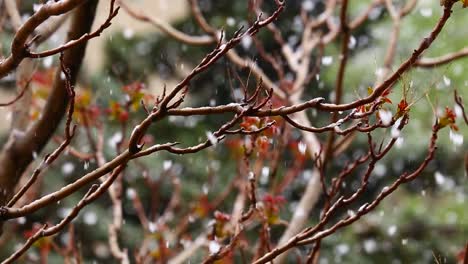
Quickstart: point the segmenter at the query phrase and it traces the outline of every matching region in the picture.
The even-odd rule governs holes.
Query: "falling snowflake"
[[[67,162],[62,165],[61,170],[62,174],[66,175],[70,175],[74,170],[75,169],[75,165],[71,162]]]
[[[95,225],[97,223],[98,219],[97,214],[95,212],[91,211],[87,211],[83,216],[83,220],[85,224],[90,225]]]
[[[218,242],[214,241],[210,241],[209,246],[209,250],[210,254],[214,254],[218,253],[221,249],[221,246]]]
[[[315,3],[311,0],[306,0],[302,2],[302,8],[306,11],[312,11],[315,7]]]
[[[420,10],[420,14],[424,17],[431,17],[433,13],[433,12],[432,8],[427,7],[425,8],[421,8]]]
[[[397,230],[397,226],[394,225],[390,226],[387,230],[387,234],[390,236],[394,236],[396,234]]]
[[[382,123],[386,126],[390,125],[392,121],[393,116],[391,112],[387,110],[379,110],[379,116],[382,121]]]
[[[216,145],[218,143],[218,139],[212,132],[208,131],[207,130],[206,135],[209,141],[212,145]]]
[[[322,59],[322,64],[325,65],[331,65],[333,62],[333,57],[331,56],[324,56]]]

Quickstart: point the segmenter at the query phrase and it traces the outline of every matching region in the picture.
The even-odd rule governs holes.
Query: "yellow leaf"
[[[36,90],[35,89],[34,96],[39,98],[42,99],[46,100],[47,99],[49,94],[49,90],[44,89],[40,88]]]
[[[468,7],[468,0],[461,0],[459,1],[463,3],[463,8],[464,8]]]
[[[90,90],[88,89],[84,90],[80,90],[76,96],[75,105],[78,108],[84,108],[88,107],[91,103],[92,95]]]

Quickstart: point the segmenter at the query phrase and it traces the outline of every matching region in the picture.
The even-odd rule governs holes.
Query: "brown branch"
[[[164,33],[178,41],[184,43],[191,45],[204,45],[215,44],[217,40],[209,36],[195,36],[189,35],[176,29],[169,24],[161,20],[154,17],[149,16],[140,10],[136,10],[132,8],[121,0],[119,0],[118,3],[129,15],[136,19],[141,21],[150,23],[154,26],[159,29]]]
[[[7,13],[10,18],[10,21],[14,29],[17,30],[21,27],[22,23],[21,17],[20,15],[16,1],[17,0],[5,0],[4,5],[5,5],[5,9]]]
[[[18,136],[13,133],[10,137],[9,141],[5,144],[0,154],[0,188],[8,191],[0,193],[0,205],[4,205],[9,198],[19,178],[34,157],[33,153],[39,153],[48,142],[63,116],[65,115],[68,102],[68,93],[66,87],[66,82],[61,77],[61,70],[57,70],[52,90],[42,111],[40,119],[33,124],[24,134]],[[12,55],[0,64],[0,76],[2,76],[14,68],[25,57],[25,52],[24,43],[35,28],[49,18],[50,16],[57,15],[67,12],[78,6],[74,15],[70,28],[68,39],[76,39],[89,31],[93,22],[97,1],[88,1],[84,4],[83,1],[70,0],[58,2],[48,3],[42,6],[18,31],[15,36],[12,46]],[[70,71],[70,79],[71,85],[74,85],[79,71],[87,43],[83,43],[65,51],[63,59],[65,67]]]
[[[142,151],[133,155],[127,150],[112,160],[93,171],[81,177],[81,178],[74,182],[53,193],[51,193],[29,204],[19,208],[4,207],[0,208],[0,219],[3,220],[20,217],[34,212],[42,208],[60,200],[72,194],[81,188],[108,173],[118,166],[127,162],[128,160],[150,154],[156,151],[165,150],[175,154],[187,154],[197,152],[213,145],[224,138],[224,134],[240,120],[248,111],[247,109],[244,113],[238,114],[231,120],[220,127],[217,131],[212,134],[213,138],[209,138],[204,142],[194,146],[185,148],[178,148],[174,147],[174,143],[169,143],[161,145],[157,145],[148,149]]]
[[[63,14],[68,12],[85,3],[87,1],[81,0],[66,0],[58,2],[48,2],[45,4],[24,23],[17,31],[12,42],[11,53],[6,59],[0,62],[0,78],[2,78],[15,69],[23,59],[27,57],[28,53],[28,48],[27,43],[28,39],[33,33],[36,28],[51,17]]]
[[[0,107],[10,106],[12,105],[22,98],[25,93],[28,89],[29,88],[30,80],[25,84],[23,85],[20,91],[16,96],[16,97],[7,102],[3,103],[0,103]]]
[[[328,235],[335,232],[340,228],[348,225],[358,220],[364,215],[368,213],[378,206],[383,199],[392,193],[402,184],[413,180],[420,175],[422,171],[426,168],[429,163],[434,157],[435,152],[437,148],[436,146],[437,136],[438,129],[436,125],[433,127],[433,131],[427,155],[423,162],[420,164],[416,170],[409,174],[407,173],[402,174],[392,185],[383,188],[382,190],[372,202],[367,203],[360,207],[356,215],[346,217],[331,227],[314,235],[313,237],[301,241],[298,245],[304,245],[312,242],[320,238],[326,237]],[[342,205],[346,201],[342,199],[338,201]]]
[[[382,4],[384,0],[374,0],[361,14],[352,20],[349,24],[350,29],[355,29],[364,23],[368,18],[373,9]]]
[[[465,47],[459,51],[443,55],[439,57],[429,58],[422,58],[417,61],[416,60],[415,66],[423,68],[432,68],[444,65],[452,62],[458,59],[464,58],[464,57],[468,56],[468,47]]]
[[[209,107],[199,107],[195,108],[187,107],[179,109],[171,109],[167,111],[168,115],[179,116],[203,115],[207,115],[229,113],[240,113],[246,110],[246,106],[242,104],[230,103],[232,104]],[[245,115],[252,116],[262,117],[271,116],[282,116],[300,112],[307,109],[317,107],[324,101],[324,98],[317,98],[298,104],[290,106],[283,106],[276,108],[270,109],[248,110]]]
[[[119,11],[120,7],[115,8],[115,0],[111,0],[110,5],[109,13],[107,18],[100,26],[97,30],[91,33],[86,33],[76,39],[68,41],[68,42],[60,46],[53,49],[48,50],[36,53],[35,52],[27,51],[27,57],[34,58],[41,58],[51,56],[62,52],[66,50],[81,44],[93,38],[99,37],[103,31],[111,25],[112,19],[116,17]],[[28,42],[28,46],[32,45]]]
[[[214,50],[205,56],[202,60],[182,81],[178,83],[168,95],[162,98],[157,108],[142,122],[133,130],[129,142],[129,149],[131,153],[136,153],[141,150],[140,141],[144,134],[151,124],[151,123],[164,117],[171,108],[169,104],[177,95],[181,90],[185,89],[193,78],[205,70],[218,60],[241,41],[243,37],[256,34],[260,28],[264,27],[271,22],[277,19],[277,18],[284,8],[284,3],[281,2],[273,14],[263,20],[257,19],[253,25],[243,32],[237,31],[231,39],[225,43],[220,42]]]
[[[216,29],[215,29],[207,22],[202,13],[199,7],[199,5],[198,0],[189,0],[190,5],[193,16],[194,17],[196,22],[205,32],[210,34],[212,35],[216,35]]]
[[[454,90],[454,99],[457,105],[461,108],[462,112],[462,116],[466,124],[468,125],[468,117],[465,111],[465,109],[462,97],[458,95],[458,94],[457,90]]]
[[[348,4],[348,0],[343,0],[341,9],[340,14],[340,32],[342,37],[341,41],[340,62],[336,80],[334,104],[340,104],[343,96],[343,86],[345,79],[345,75],[347,64],[349,52],[349,44],[351,33],[349,25],[347,20]],[[326,143],[325,148],[323,159],[323,166],[326,167],[329,160],[332,155],[333,147],[335,139],[335,134],[333,130],[329,135]],[[338,112],[333,112],[332,114],[331,121],[332,123],[337,121],[338,117]]]
[[[71,126],[72,118],[74,112],[75,98],[75,93],[74,88],[71,84],[71,76],[69,71],[64,64],[63,57],[63,52],[60,57],[61,65],[61,69],[65,77],[65,84],[70,102],[64,129],[65,137],[64,141],[59,145],[59,147],[50,154],[46,155],[41,164],[37,167],[28,181],[14,196],[7,204],[8,207],[12,207],[24,194],[34,183],[37,178],[52,162],[56,160],[59,156],[66,148],[70,143],[74,135],[76,130],[76,126]]]
[[[49,227],[45,225],[29,238],[25,244],[13,254],[8,258],[3,261],[2,264],[6,264],[11,263],[18,259],[22,255],[37,241],[41,238],[51,236],[59,232],[74,219],[78,216],[79,212],[87,205],[91,203],[101,196],[110,186],[118,176],[122,172],[126,165],[121,165],[115,169],[107,180],[100,185],[96,184],[92,185],[86,194],[71,211],[61,222],[56,225]]]
[[[121,154],[112,160],[95,170],[83,176],[76,181],[67,185],[63,187],[57,191],[44,196],[36,200],[31,203],[26,205],[19,208],[1,207],[0,210],[0,220],[5,220],[19,217],[27,215],[32,213],[40,209],[56,202],[74,193],[81,188],[89,184],[103,176],[112,171],[120,165],[126,163],[131,157],[130,153],[127,151]]]
[[[367,203],[360,207],[356,214],[348,216],[338,222],[329,228],[319,232],[315,233],[317,229],[315,228],[307,228],[292,238],[286,244],[281,245],[254,262],[255,264],[266,263],[270,262],[278,256],[290,249],[296,246],[309,244],[314,242],[336,232],[342,227],[347,226],[356,221],[379,205],[382,200],[392,193],[403,183],[411,181],[419,176],[433,158],[436,150],[437,132],[440,130],[436,123],[433,127],[433,132],[431,137],[427,156],[417,169],[410,174],[406,173],[403,174],[391,185],[382,189],[382,190],[372,202]],[[325,214],[324,219],[328,219],[330,213],[341,207],[344,202],[344,198],[340,197],[330,208]]]
[[[392,31],[388,43],[388,47],[384,58],[383,69],[380,75],[377,76],[376,84],[380,84],[387,76],[390,71],[391,71],[391,67],[393,63],[396,52],[401,25],[401,12],[397,12],[397,11],[391,0],[385,0],[385,5],[391,17],[393,22]]]
[[[389,88],[391,88],[404,72],[408,71],[416,62],[419,58],[422,53],[429,48],[435,39],[436,39],[450,17],[452,13],[452,8],[455,2],[451,1],[446,1],[443,14],[429,35],[423,39],[419,45],[407,60],[401,64],[397,70],[384,81],[384,82],[374,89],[374,92],[370,95],[364,98],[349,103],[341,104],[321,103],[317,108],[324,111],[332,111],[330,112],[343,111],[353,109],[365,104],[371,103],[384,93],[383,92]]]

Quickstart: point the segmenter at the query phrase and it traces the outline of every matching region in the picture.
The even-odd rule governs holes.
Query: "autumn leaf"
[[[90,105],[92,97],[91,91],[88,89],[84,89],[86,90],[80,90],[76,96],[75,101],[75,108],[78,109],[78,110],[87,108]]]
[[[40,111],[35,109],[33,110],[32,111],[30,115],[30,120],[32,120],[33,121],[38,119],[40,115]]]
[[[140,107],[140,102],[143,100],[147,100],[152,99],[152,96],[145,93],[145,86],[143,83],[139,82],[136,82],[129,84],[122,87],[122,89],[128,96],[129,101],[130,105],[130,109],[133,111],[137,111]]]
[[[43,237],[41,238],[40,238],[33,243],[33,247],[34,246],[38,248],[42,251],[46,251],[46,252],[50,251],[51,247],[51,238],[49,237]],[[41,228],[39,225],[35,224],[31,229],[24,231],[24,233],[23,234],[25,238],[30,238],[36,234]]]
[[[381,96],[382,100],[386,103],[388,103],[392,104],[393,102],[387,97],[390,95],[391,91],[390,89],[386,89],[382,94]]]
[[[202,195],[198,200],[194,208],[194,214],[201,218],[203,218],[207,216],[212,209],[212,206],[207,196],[208,195]]]
[[[455,123],[456,115],[453,110],[447,107],[445,107],[445,111],[443,116],[439,118],[438,123],[439,128],[443,128],[447,126],[449,126],[452,130],[457,131],[458,131],[458,127]]]
[[[468,7],[468,0],[460,0],[461,3],[462,1],[463,7],[464,8]]]
[[[253,130],[258,129],[258,128],[260,124],[260,118],[256,117],[253,117],[247,116],[248,117],[244,117],[242,122],[240,125],[240,127],[246,130]]]
[[[244,145],[243,141],[239,138],[229,138],[225,140],[225,146],[230,150],[231,154],[235,156],[236,157],[241,157],[244,153]]]
[[[269,224],[277,224],[281,222],[280,215],[279,217],[280,208],[286,201],[284,197],[282,196],[275,196],[268,194],[266,194],[263,199],[263,201],[265,205],[265,215],[267,216],[267,220]]]
[[[55,74],[55,70],[53,69],[48,69],[50,70],[42,71],[37,71],[33,74],[32,78],[32,82],[38,85],[38,86],[45,87],[49,89],[52,85],[54,78]]]
[[[262,154],[267,154],[270,147],[270,141],[268,137],[264,136],[259,136],[261,137],[257,137],[255,141],[255,146],[257,151]]]
[[[119,103],[115,101],[111,101],[110,104],[110,105],[107,111],[112,120],[116,120],[120,122],[125,122],[128,120],[129,116],[129,114]]]
[[[395,115],[396,120],[397,119],[402,116],[409,112],[410,108],[408,102],[407,103],[406,99],[402,99],[397,106],[397,111]]]
[[[214,232],[216,237],[221,239],[226,237],[230,235],[229,229],[228,231],[226,228],[226,224],[231,220],[230,215],[217,211],[215,211],[214,215],[215,221]]]

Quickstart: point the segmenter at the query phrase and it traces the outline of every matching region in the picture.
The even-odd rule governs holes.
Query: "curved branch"
[[[441,66],[451,62],[458,59],[468,56],[468,47],[466,47],[458,51],[437,57],[431,58],[422,58],[418,60],[415,64],[415,66],[423,68],[431,68]]]
[[[452,8],[455,2],[451,1],[446,1],[443,14],[436,25],[428,36],[424,38],[421,42],[418,47],[406,61],[402,63],[398,69],[381,84],[377,87],[375,89],[373,93],[367,97],[361,99],[350,103],[340,104],[336,104],[328,103],[320,104],[317,108],[324,111],[333,111],[331,112],[350,110],[358,107],[362,105],[370,103],[377,99],[387,89],[393,86],[394,83],[399,79],[402,74],[410,69],[416,62],[424,51],[428,49],[439,34],[452,14]]]
[[[348,216],[338,222],[332,226],[318,233],[316,228],[306,228],[300,233],[290,239],[284,244],[280,244],[280,246],[274,249],[254,262],[254,264],[268,263],[285,252],[294,247],[300,245],[304,245],[312,243],[329,235],[335,232],[342,227],[347,226],[356,221],[379,205],[384,198],[391,194],[402,184],[413,180],[420,175],[434,157],[435,152],[437,148],[436,144],[439,128],[434,124],[427,155],[423,162],[410,174],[406,172],[399,176],[397,180],[394,181],[392,185],[384,188],[382,190],[372,202],[364,204],[360,208],[357,213],[352,216]],[[330,213],[334,211],[344,203],[344,197],[342,196],[334,203],[326,213],[324,217],[328,217]]]
[[[120,7],[115,8],[114,3],[115,5],[115,0],[111,0],[110,5],[109,13],[104,23],[102,23],[100,27],[95,31],[91,33],[87,33],[83,35],[76,39],[71,40],[64,44],[58,47],[48,50],[36,53],[28,51],[28,57],[33,58],[42,58],[54,55],[76,46],[93,38],[100,36],[103,31],[110,26],[113,18],[116,17],[119,11]]]
[[[28,47],[27,43],[28,39],[33,33],[35,29],[52,16],[57,16],[66,13],[88,1],[85,0],[66,0],[58,2],[48,2],[45,4],[35,13],[18,29],[12,42],[11,53],[7,58],[0,63],[0,79],[4,77],[16,68],[22,60],[28,56]],[[84,28],[87,27],[85,23]]]
[[[66,186],[55,192],[42,197],[27,205],[23,206],[19,208],[14,208],[4,207],[0,208],[0,221],[20,217],[32,213],[46,206],[56,202],[74,193],[82,187],[91,183],[106,174],[109,173],[120,165],[125,164],[131,157],[130,153],[127,150],[114,159],[105,164],[101,167],[87,174],[76,181]]]
[[[11,196],[15,186],[23,172],[34,158],[35,154],[40,152],[49,140],[65,114],[68,103],[68,92],[66,88],[66,80],[61,78],[61,70],[57,70],[52,90],[45,106],[41,114],[41,118],[35,123],[23,134],[18,135],[14,133],[11,134],[9,140],[4,146],[0,154],[0,189],[8,191],[0,193],[0,205],[4,205],[10,196]],[[53,15],[58,15],[68,11],[79,5],[75,12],[68,36],[68,39],[73,40],[89,32],[94,19],[97,1],[70,1],[65,1],[50,3],[46,4],[27,21],[17,33],[13,45],[12,54],[8,62],[3,62],[0,66],[0,76],[7,72],[12,62],[10,62],[18,59],[18,54],[23,56],[25,51],[24,48],[18,48],[18,45],[22,46],[29,35],[35,28],[49,17]],[[74,86],[85,53],[86,43],[82,43],[65,51],[63,59],[64,66],[69,69],[70,75],[70,84]],[[24,58],[21,56],[20,61]]]
[[[209,36],[195,36],[189,35],[176,29],[169,24],[161,20],[147,15],[141,11],[136,11],[138,10],[133,9],[128,5],[124,3],[124,1],[119,0],[118,3],[127,13],[129,15],[136,19],[141,21],[150,23],[164,33],[178,41],[191,45],[204,45],[215,44],[217,40]]]
[[[91,187],[85,195],[65,218],[57,224],[53,226],[49,227],[46,225],[37,231],[34,235],[30,237],[24,245],[8,258],[1,263],[3,264],[11,263],[20,257],[37,241],[41,238],[51,236],[56,234],[62,230],[66,226],[77,217],[80,211],[87,205],[94,201],[98,198],[107,190],[117,177],[121,173],[125,167],[125,165],[122,165],[117,168],[112,173],[109,178],[100,185],[96,184],[92,185]]]

